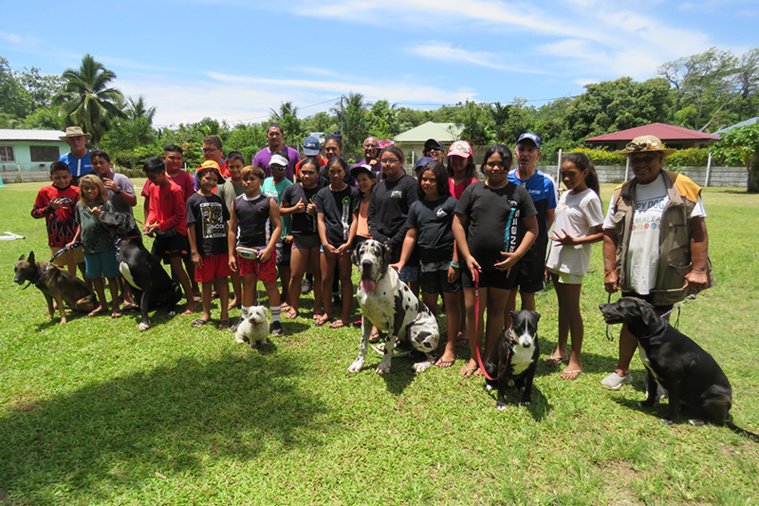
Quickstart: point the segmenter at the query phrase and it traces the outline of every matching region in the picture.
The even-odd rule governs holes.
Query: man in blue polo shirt
[[[555,183],[552,177],[545,173],[536,169],[537,163],[542,154],[540,149],[541,139],[537,134],[527,131],[519,136],[514,153],[514,157],[517,163],[517,168],[511,170],[508,176],[508,180],[524,187],[530,195],[537,211],[537,217],[539,228],[538,236],[530,249],[524,257],[515,267],[518,271],[518,284],[523,309],[536,310],[535,293],[543,289],[545,277],[545,262],[548,237],[548,231],[553,223],[555,211],[557,204],[557,191]],[[516,291],[514,291],[508,301],[506,307],[506,327],[510,325],[510,312],[516,308]]]
[[[58,137],[70,146],[71,152],[64,155],[60,156],[59,160],[67,164],[72,175],[71,185],[78,186],[79,177],[93,172],[89,154],[90,150],[86,148],[86,143],[91,137],[90,133],[85,134],[80,126],[71,126],[66,128],[64,136]]]

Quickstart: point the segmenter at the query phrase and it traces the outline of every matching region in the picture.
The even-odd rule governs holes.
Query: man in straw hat
[[[621,290],[623,295],[641,298],[652,304],[660,315],[668,311],[687,295],[709,287],[713,282],[708,254],[708,235],[704,219],[706,215],[701,198],[701,188],[684,175],[663,170],[664,158],[675,150],[664,148],[660,139],[650,134],[634,138],[622,151],[628,158],[635,177],[615,189],[603,226],[604,232],[603,252],[605,289],[610,293]],[[623,325],[620,337],[617,369],[601,381],[604,388],[618,390],[623,384],[632,382],[629,366],[636,347],[636,338]]]
[[[70,146],[71,152],[61,156],[58,160],[67,164],[72,175],[71,185],[78,186],[78,179],[82,176],[93,172],[89,154],[90,150],[86,148],[86,143],[92,136],[88,133],[84,133],[81,127],[77,126],[71,126],[66,128],[64,136],[58,137]]]

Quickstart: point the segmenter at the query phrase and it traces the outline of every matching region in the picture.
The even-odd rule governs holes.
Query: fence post
[[[560,173],[561,165],[562,165],[563,151],[562,149],[559,149],[558,154],[557,171],[556,176],[557,186],[559,181],[561,181]]]
[[[711,174],[713,156],[713,152],[709,152],[706,171],[706,175],[704,187],[709,187]]]

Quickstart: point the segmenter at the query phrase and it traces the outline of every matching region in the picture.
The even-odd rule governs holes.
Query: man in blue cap
[[[515,267],[518,276],[517,281],[522,303],[521,309],[536,310],[535,293],[544,288],[546,251],[548,238],[548,231],[553,223],[555,210],[558,201],[556,185],[552,177],[545,173],[536,169],[537,163],[542,154],[540,137],[531,131],[519,135],[514,154],[518,166],[509,172],[508,180],[526,188],[536,206],[539,229],[538,236],[529,251]],[[505,320],[506,327],[510,326],[510,312],[516,308],[516,292],[515,290],[506,305]]]

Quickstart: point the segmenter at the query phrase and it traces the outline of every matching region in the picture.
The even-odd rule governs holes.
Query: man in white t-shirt
[[[634,296],[652,303],[659,315],[670,310],[675,302],[683,299],[688,293],[706,288],[710,285],[708,266],[708,236],[704,219],[706,215],[700,195],[701,189],[685,176],[662,170],[665,156],[675,150],[664,149],[659,138],[648,135],[636,138],[624,148],[635,177],[615,190],[604,224],[604,282],[606,290],[611,293],[621,290],[624,296]],[[601,382],[603,387],[617,391],[623,384],[632,382],[629,366],[636,348],[636,338],[623,326],[620,336],[619,359],[616,369]],[[682,268],[691,265],[691,269],[684,273]]]

